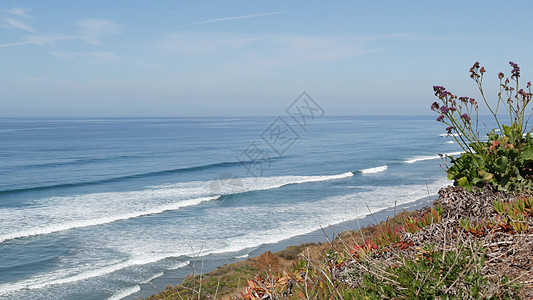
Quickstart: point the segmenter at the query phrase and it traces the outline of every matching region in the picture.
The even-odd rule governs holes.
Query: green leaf
[[[468,178],[464,176],[460,178],[457,181],[458,184],[463,187],[467,185],[468,183]]]
[[[481,170],[478,171],[478,172],[481,177],[482,177],[484,181],[489,181],[494,178],[494,174]]]
[[[512,128],[506,125],[501,126],[503,127],[504,133],[506,136],[511,137],[512,133]]]
[[[449,172],[448,171],[447,177],[449,181],[450,179],[450,181],[454,179],[454,174],[453,174]]]
[[[509,163],[509,159],[505,156],[502,156],[497,159],[496,159],[494,167],[495,170],[500,173],[504,173]]]
[[[524,149],[520,154],[520,157],[525,160],[523,161],[529,162],[533,161],[533,148],[526,148],[528,149]]]
[[[508,175],[501,177],[498,182],[499,188],[501,190],[503,190],[503,187],[507,187],[505,186],[509,183],[510,179],[510,176]]]
[[[483,158],[478,155],[477,155],[473,157],[472,161],[473,165],[477,168],[481,168],[485,165],[484,164]]]

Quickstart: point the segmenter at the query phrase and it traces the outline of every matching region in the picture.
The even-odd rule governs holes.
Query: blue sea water
[[[319,117],[302,126],[285,117],[282,124],[276,117],[204,118],[58,119],[0,119],[0,295],[0,299],[120,299],[138,291],[141,285],[169,270],[183,268],[197,252],[201,256],[216,254],[242,258],[262,244],[276,242],[327,226],[367,215],[368,207],[373,211],[411,202],[436,192],[448,184],[438,153],[457,153],[461,150],[451,137],[443,135],[443,126],[431,117],[389,117]],[[290,130],[273,131],[273,124],[281,124]]]

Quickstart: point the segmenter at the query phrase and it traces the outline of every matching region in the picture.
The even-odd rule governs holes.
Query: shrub
[[[532,97],[530,81],[526,86],[527,92],[521,88],[519,81],[520,75],[520,69],[517,64],[510,62],[512,69],[510,79],[500,72],[498,76],[500,83],[500,90],[495,108],[490,106],[485,96],[482,85],[485,69],[477,61],[470,70],[470,76],[476,83],[484,103],[491,113],[498,127],[487,133],[488,141],[481,141],[479,130],[478,103],[474,98],[456,96],[441,86],[434,86],[435,95],[440,99],[432,104],[431,109],[439,114],[437,120],[447,125],[446,131],[454,138],[464,151],[458,158],[451,157],[451,166],[446,170],[449,179],[454,181],[454,185],[462,186],[468,190],[489,184],[500,190],[515,191],[533,191],[533,141],[530,132],[526,132],[527,118],[526,109]],[[504,108],[509,118],[509,125],[504,124],[499,120],[498,112],[500,108]]]

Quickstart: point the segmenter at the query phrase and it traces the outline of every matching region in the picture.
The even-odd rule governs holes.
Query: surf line
[[[260,135],[262,141],[268,145],[278,156],[272,156],[265,145],[260,145],[255,141],[251,142],[249,145],[236,159],[246,170],[246,176],[250,175],[255,178],[263,177],[265,173],[271,169],[272,163],[272,157],[282,158],[295,142],[301,139],[301,135],[298,131],[305,133],[309,129],[307,128],[315,119],[325,116],[325,111],[308,93],[304,91],[284,110],[296,124],[290,125],[286,116],[278,116]],[[228,173],[220,174],[215,177],[216,184],[214,185],[215,189],[225,189],[224,186],[228,185],[231,187],[238,186],[242,186],[242,182],[236,174]],[[232,197],[235,205],[241,198]],[[244,164],[243,161],[252,161],[252,164]]]

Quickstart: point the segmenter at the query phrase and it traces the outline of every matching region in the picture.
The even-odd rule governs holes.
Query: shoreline
[[[256,257],[266,252],[276,252],[284,250],[291,246],[295,246],[306,243],[323,243],[333,239],[335,235],[347,230],[352,230],[362,228],[374,224],[385,220],[389,217],[393,218],[395,209],[397,214],[403,211],[414,211],[430,205],[432,201],[438,198],[437,194],[427,196],[405,204],[399,205],[395,208],[394,205],[376,212],[369,213],[363,216],[325,227],[324,230],[320,229],[315,230],[308,233],[299,235],[273,243],[267,243],[260,245],[251,251],[246,255],[235,256],[230,253],[211,254],[198,258],[196,262],[196,269],[201,270],[204,274],[212,271],[223,265],[230,264],[245,260],[252,257]],[[121,299],[132,299],[140,297],[148,297],[159,293],[164,290],[167,285],[175,286],[182,283],[187,276],[191,274],[191,267],[187,264],[186,266],[173,270],[164,271],[162,275],[147,282],[139,285],[141,289],[136,292],[128,295]]]

